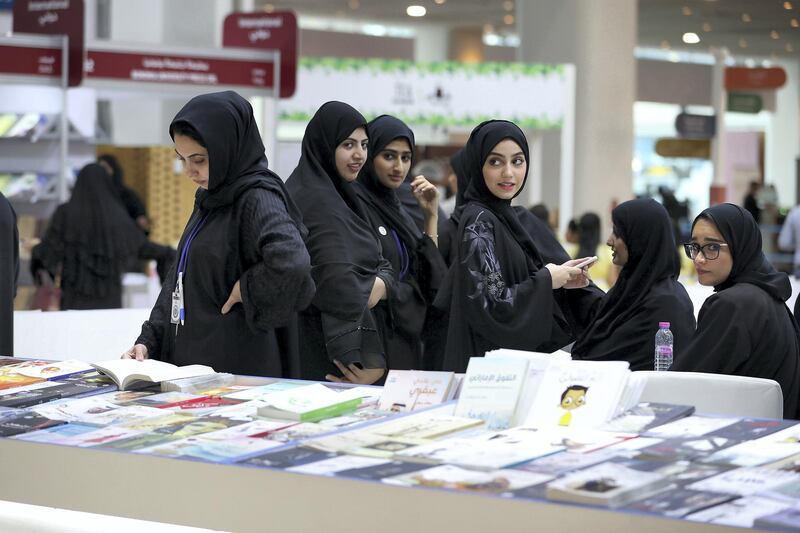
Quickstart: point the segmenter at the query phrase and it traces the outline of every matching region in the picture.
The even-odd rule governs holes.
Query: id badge
[[[172,324],[178,324],[180,321],[180,315],[181,299],[179,293],[175,290],[172,295],[172,303],[171,308],[170,319]]]

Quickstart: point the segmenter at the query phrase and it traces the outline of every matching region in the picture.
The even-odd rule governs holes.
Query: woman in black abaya
[[[571,349],[573,358],[591,360],[627,360],[633,370],[652,370],[654,363],[654,340],[660,322],[669,322],[674,339],[673,350],[678,351],[686,346],[694,333],[695,322],[691,300],[683,287],[677,280],[680,270],[674,251],[676,247],[670,218],[661,204],[651,199],[635,199],[621,204],[612,211],[613,231],[607,242],[613,251],[613,263],[622,268],[617,282],[604,298],[592,323]]]
[[[411,369],[430,368],[433,364],[423,364],[423,332],[429,308],[447,268],[436,246],[438,213],[438,190],[422,176],[417,176],[411,183],[412,191],[424,215],[424,235],[418,228],[399,200],[396,191],[404,181],[413,164],[414,134],[402,121],[384,114],[367,124],[370,140],[369,156],[358,178],[357,191],[375,235],[381,244],[382,254],[391,264],[396,277],[390,288],[388,298],[374,308],[386,355],[389,369]]]
[[[217,371],[251,375],[282,376],[283,367],[273,328],[286,325],[298,310],[307,306],[315,288],[310,275],[310,260],[302,239],[303,228],[299,213],[289,197],[281,179],[270,170],[250,104],[234,91],[197,95],[178,112],[169,128],[177,156],[183,162],[186,175],[199,187],[195,196],[195,207],[179,242],[179,258],[170,271],[160,295],[134,347],[122,356],[140,359],[150,357],[181,365],[196,363],[210,365]]]
[[[700,311],[696,333],[686,348],[677,352],[672,370],[720,373],[773,379],[780,384],[784,395],[784,418],[797,418],[800,387],[800,344],[797,325],[785,303],[791,294],[791,285],[787,275],[774,269],[762,252],[761,231],[752,216],[741,207],[731,204],[720,204],[707,209],[695,218],[692,228],[692,241],[685,245],[687,254],[693,259],[701,285],[714,286],[715,293],[705,301]]]
[[[300,357],[297,373],[303,379],[374,383],[383,377],[386,367],[384,352],[373,311],[378,302],[385,299],[393,278],[391,266],[381,255],[381,248],[355,191],[354,182],[366,160],[368,141],[365,118],[348,104],[333,101],[322,105],[306,127],[300,161],[287,182],[287,187],[302,213],[303,221],[309,231],[307,243],[313,266],[312,273],[317,289],[311,305],[298,316]]]
[[[465,371],[470,356],[483,356],[486,351],[502,347],[526,350],[552,351],[569,343],[572,337],[568,322],[553,296],[553,290],[563,287],[584,287],[589,283],[584,271],[576,266],[581,260],[571,260],[561,265],[545,264],[530,235],[521,223],[510,202],[521,190],[527,177],[528,161],[528,144],[521,130],[513,123],[495,120],[482,123],[472,133],[462,155],[468,184],[464,193],[465,205],[461,213],[451,266],[444,287],[438,294],[436,306],[449,311],[449,320],[444,365],[445,370]]]
[[[144,205],[138,195],[130,188],[126,186],[123,180],[123,170],[116,157],[110,154],[103,154],[98,157],[97,162],[108,172],[112,179],[112,183],[120,201],[128,214],[142,231],[149,235],[151,224]]]

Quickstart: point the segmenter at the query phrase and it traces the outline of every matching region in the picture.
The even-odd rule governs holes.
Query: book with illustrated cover
[[[317,462],[338,456],[336,453],[326,452],[311,448],[300,446],[298,447],[275,451],[269,451],[263,454],[244,460],[241,464],[261,467],[278,468],[283,469],[293,466],[297,466],[313,462]]]
[[[407,474],[431,468],[426,464],[398,461],[390,461],[381,464],[365,467],[356,468],[338,471],[334,474],[339,477],[351,478],[375,481],[380,481],[386,478]]]
[[[513,467],[515,469],[554,475],[555,476],[560,476],[570,472],[587,468],[594,465],[608,461],[615,457],[615,454],[607,449],[602,449],[595,452],[586,454],[566,453],[558,453],[535,459],[527,463]]]
[[[264,439],[245,437],[238,437],[227,439],[215,439],[209,438],[205,435],[199,435],[150,447],[137,449],[134,453],[153,455],[164,457],[187,457],[211,462],[226,463],[240,461],[250,457],[259,455],[270,449],[282,446],[281,443]]]
[[[542,438],[546,438],[553,446],[563,447],[566,452],[575,453],[590,453],[608,447],[616,445],[638,437],[634,434],[628,433],[616,433],[576,427],[550,427],[545,429],[541,429],[539,433]],[[531,428],[520,426],[509,431],[518,431]]]
[[[309,462],[302,465],[291,466],[285,469],[290,472],[319,475],[332,475],[338,472],[348,470],[386,464],[387,460],[380,458],[349,455],[338,455],[338,456],[314,462]]]
[[[629,363],[622,361],[558,361],[551,364],[546,370],[533,403],[524,423],[526,426],[547,427],[561,426],[596,427],[603,425],[615,415],[623,398],[630,374]]]
[[[32,361],[20,364],[15,366],[15,372],[26,376],[51,380],[62,379],[71,376],[91,372],[94,370],[90,364],[82,361],[72,359],[63,361]]]
[[[485,420],[488,429],[504,429],[510,427],[516,411],[528,369],[528,360],[524,358],[495,358],[471,357],[469,362],[455,412],[455,416]]]
[[[175,391],[165,392],[145,395],[129,400],[128,405],[138,405],[157,408],[166,408],[179,402],[209,397],[192,393]],[[133,393],[136,391],[129,391]]]
[[[730,501],[686,516],[688,520],[707,523],[750,528],[754,527],[754,522],[759,518],[777,513],[791,507],[790,503],[784,500],[777,500],[760,496],[748,496]]]
[[[120,390],[136,389],[165,381],[214,374],[213,368],[203,365],[190,365],[181,367],[153,359],[146,359],[141,361],[133,359],[116,359],[90,364],[98,371],[108,376],[116,383]]]
[[[380,397],[378,408],[385,411],[402,412],[413,411],[440,404],[447,400],[453,383],[454,372],[419,371],[413,370],[399,370],[391,369],[388,373],[383,390]]]
[[[800,453],[800,442],[784,442],[770,439],[769,437],[743,442],[724,449],[702,459],[702,462],[725,464],[743,467],[765,465]]]
[[[267,436],[270,440],[286,443],[299,440],[312,438],[323,434],[331,432],[331,428],[315,423],[293,423],[282,429],[276,430]]]
[[[254,400],[259,400],[266,396],[270,395],[274,393],[305,386],[308,384],[298,381],[277,381],[264,385],[251,387],[227,393],[225,397],[233,399],[249,401]]]
[[[236,400],[221,396],[201,396],[201,397],[178,401],[164,404],[159,406],[160,409],[176,410],[188,412],[197,415],[208,414],[216,411],[221,407],[236,405],[244,402],[241,400]]]
[[[442,465],[417,471],[405,473],[384,479],[385,483],[398,485],[430,487],[475,492],[498,493],[504,493],[548,482],[553,479],[550,475],[507,469],[503,469],[488,471],[477,471],[450,465]]]
[[[739,421],[739,418],[721,417],[711,417],[692,415],[648,430],[643,433],[647,436],[667,439],[674,438],[695,437],[704,435],[714,432]]]
[[[349,397],[347,391],[338,393],[321,384],[313,384],[274,393],[262,398],[267,404],[258,409],[258,416],[269,418],[292,420],[303,422],[312,422],[340,415],[351,411],[355,411],[362,402],[362,397]]]
[[[616,456],[609,461],[636,470],[654,472],[667,477],[673,485],[683,487],[695,482],[712,477],[731,470],[732,467],[725,465],[712,465],[696,463],[689,461],[681,460],[675,461],[645,460]]]
[[[214,416],[205,416],[203,417],[192,417],[182,422],[159,427],[149,432],[128,438],[114,441],[102,445],[102,448],[133,451],[206,433],[214,432],[247,422],[246,421]],[[130,423],[125,427],[133,427]]]
[[[9,437],[58,425],[63,424],[63,421],[50,419],[32,411],[25,411],[15,417],[0,420],[0,437]]]
[[[740,496],[748,496],[773,489],[790,482],[800,479],[799,475],[791,472],[760,467],[743,467],[730,470],[715,476],[687,485],[687,488],[694,490],[728,493]]]
[[[13,365],[8,365],[0,368],[0,391],[34,384],[46,381],[42,378],[35,378],[19,374],[13,371]]]
[[[561,478],[547,484],[546,495],[548,499],[590,504],[611,507],[617,507],[625,505],[635,500],[645,498],[669,486],[669,479],[657,473],[634,470],[623,465],[607,462],[568,474]]]
[[[78,434],[65,438],[62,444],[79,447],[87,447],[100,446],[113,441],[125,439],[145,433],[145,431],[141,430],[127,428],[121,425],[110,426],[97,428],[93,431]]]
[[[710,492],[696,491],[678,487],[671,487],[659,493],[626,505],[624,509],[655,514],[673,518],[681,518],[693,513],[731,501],[735,496],[728,494]]]
[[[483,421],[478,419],[444,415],[425,412],[416,414],[374,425],[365,430],[377,435],[387,437],[413,439],[434,439],[469,429],[483,426]]]
[[[162,381],[160,388],[162,392],[170,392],[174,391],[181,392],[198,392],[207,389],[229,385],[235,383],[235,375],[228,373],[215,373]]]
[[[119,390],[112,379],[94,370],[91,371],[56,379],[55,381],[59,383],[67,383],[78,384],[89,387],[94,387],[103,392],[109,392]]]
[[[56,444],[71,444],[73,437],[87,433],[91,431],[95,431],[98,427],[90,425],[77,423],[67,423],[31,432],[17,435],[11,438],[33,442]]]
[[[665,439],[653,445],[639,449],[636,458],[643,460],[650,459],[664,461],[691,460],[699,460],[713,455],[721,450],[737,445],[741,442],[723,437],[715,437],[707,435],[689,437]]]
[[[62,396],[57,383],[45,381],[45,382],[23,387],[2,391],[8,393],[0,396],[0,406],[12,408],[26,408],[49,402],[60,399]],[[48,385],[43,387],[38,385]]]
[[[693,406],[676,405],[650,402],[642,402],[612,420],[600,429],[611,431],[640,433],[676,420],[692,415],[696,410]]]
[[[711,436],[720,436],[734,440],[745,441],[759,439],[765,437],[787,430],[789,430],[781,436],[786,437],[793,435],[800,436],[800,426],[796,421],[790,420],[762,419],[756,418],[745,418],[708,434]]]

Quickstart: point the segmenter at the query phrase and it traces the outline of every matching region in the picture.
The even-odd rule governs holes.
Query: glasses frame
[[[690,259],[695,260],[698,254],[702,253],[703,257],[707,260],[710,261],[718,259],[721,248],[728,247],[728,243],[718,243],[714,242],[701,245],[690,242],[688,243],[683,243],[684,252]],[[709,257],[706,250],[710,246],[719,246],[720,248],[714,257]],[[692,251],[696,249],[697,250],[693,257]]]

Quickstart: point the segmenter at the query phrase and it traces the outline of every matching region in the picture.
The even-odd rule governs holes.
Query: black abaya
[[[694,224],[702,218],[709,220],[716,226],[729,248],[733,261],[731,273],[725,281],[715,287],[715,294],[707,299],[700,310],[696,333],[686,348],[676,353],[673,370],[720,373],[773,379],[780,384],[783,393],[785,418],[797,418],[800,387],[800,344],[797,324],[785,303],[791,294],[791,286],[787,274],[775,271],[762,252],[760,230],[751,215],[741,207],[731,204],[720,204],[707,209],[696,218]]]
[[[13,336],[14,300],[16,293],[16,284],[19,268],[19,239],[15,213],[11,205],[4,195],[0,192],[0,356],[13,356]]]
[[[654,365],[655,335],[659,328],[659,322],[669,322],[674,341],[673,350],[677,352],[686,346],[694,333],[695,322],[691,300],[683,287],[677,280],[681,265],[676,259],[674,237],[671,220],[662,205],[651,199],[637,199],[619,204],[612,213],[615,234],[624,241],[628,251],[628,258],[614,286],[604,298],[592,323],[572,348],[573,359],[591,360],[624,360],[629,362],[632,370],[652,370]]]

